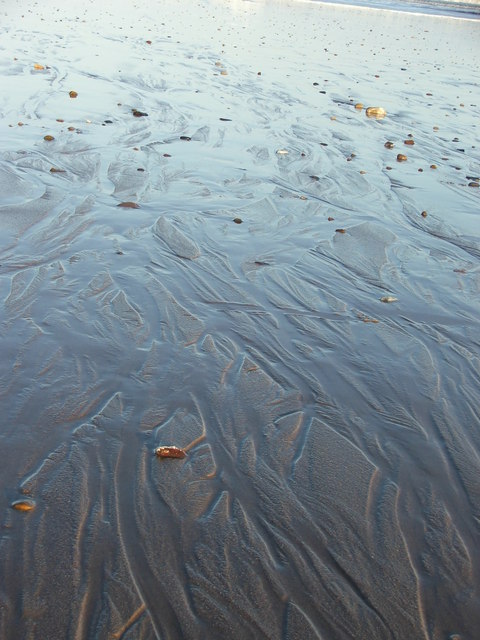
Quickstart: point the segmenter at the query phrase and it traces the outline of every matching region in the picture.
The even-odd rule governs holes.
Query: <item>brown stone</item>
[[[12,503],[11,506],[14,510],[26,512],[26,511],[30,511],[34,509],[36,505],[35,501],[31,499],[20,499],[22,500],[17,500]]]
[[[125,201],[127,202],[122,202],[117,205],[117,207],[128,208],[136,209],[140,208],[140,205],[134,202],[130,201]]]
[[[155,449],[155,456],[162,458],[174,458],[181,459],[185,458],[187,454],[185,450],[175,446],[161,446]]]

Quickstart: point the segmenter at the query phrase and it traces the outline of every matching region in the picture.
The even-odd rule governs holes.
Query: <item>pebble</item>
[[[45,141],[53,141],[55,138],[51,135],[45,135],[44,138]]]
[[[360,319],[365,323],[371,323],[375,324],[379,323],[379,320],[375,318],[369,317],[361,313],[357,314],[357,316]]]
[[[394,143],[392,141],[389,141],[385,142],[384,146],[388,149],[390,149],[394,148]]]
[[[384,303],[389,303],[396,302],[398,299],[396,297],[392,296],[384,296],[380,298],[380,301]]]
[[[117,207],[128,208],[136,209],[140,208],[140,205],[134,202],[130,201],[125,201],[127,202],[122,202],[118,204],[117,203]]]
[[[380,107],[368,107],[365,112],[367,117],[372,118],[384,118],[386,115],[386,111],[384,108]]]
[[[397,160],[398,162],[402,162],[407,161],[407,156],[403,154],[398,154],[397,156]]]
[[[404,141],[404,144],[407,145],[413,146],[415,143],[413,139],[408,139]]]
[[[161,446],[155,449],[155,456],[163,458],[177,458],[181,459],[186,457],[186,451],[182,449],[175,446]]]
[[[237,224],[240,224],[244,221],[240,218],[235,218],[234,217],[233,222]]]
[[[17,500],[12,503],[11,506],[14,509],[18,511],[24,511],[24,512],[33,510],[36,506],[36,504],[34,500],[30,499],[20,499],[22,500]]]
[[[77,98],[78,94],[76,91],[72,90],[69,93],[69,97],[72,98]]]
[[[421,212],[421,216],[425,218],[426,218],[428,214],[427,215],[427,210],[426,212],[425,210]]]

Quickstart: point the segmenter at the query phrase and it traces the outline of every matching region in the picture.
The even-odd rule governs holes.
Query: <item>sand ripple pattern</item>
[[[370,23],[359,12],[355,40],[341,63],[330,29],[347,40],[337,10],[301,4],[284,7],[281,19],[272,3],[234,10],[225,5],[191,9],[169,0],[165,15],[149,18],[139,9],[134,25],[102,4],[97,22],[80,7],[76,21],[64,9],[43,24],[2,27],[0,121],[7,136],[0,157],[0,366],[1,438],[0,637],[5,640],[285,639],[474,640],[480,628],[480,422],[479,189],[467,185],[480,173],[477,100],[480,76],[465,56],[479,29],[465,22],[461,35],[452,21],[442,23],[449,61],[443,67],[417,53],[396,49],[385,22],[378,25],[386,59],[361,61],[360,44],[368,38]],[[381,96],[389,117],[372,121],[353,106],[363,97],[376,105]],[[175,445],[188,451],[184,460],[159,460],[153,453],[158,445]],[[28,514],[9,508],[20,497],[36,501]],[[242,58],[233,47],[248,32],[251,51]],[[435,36],[425,33],[416,45],[426,57]],[[404,14],[396,26],[404,36],[417,23]],[[284,21],[303,34],[302,46],[289,40]],[[284,48],[263,48],[263,28]],[[318,37],[310,18],[330,20]],[[406,149],[409,162],[396,163],[396,152]],[[387,76],[388,64],[409,68]],[[416,145],[402,146],[410,130]],[[386,139],[395,140],[395,152],[384,147]],[[425,74],[434,99],[425,96]]]

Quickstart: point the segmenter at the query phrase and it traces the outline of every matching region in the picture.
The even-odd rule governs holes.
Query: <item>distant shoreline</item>
[[[439,0],[432,2],[424,1],[399,3],[386,0],[345,0],[304,0],[307,2],[318,4],[339,5],[363,9],[370,9],[391,11],[411,14],[470,20],[480,20],[480,5],[475,2],[443,2]]]

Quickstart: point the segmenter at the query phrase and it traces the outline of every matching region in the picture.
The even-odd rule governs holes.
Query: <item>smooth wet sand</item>
[[[480,286],[480,94],[480,22],[294,2],[161,2],[161,9],[141,0],[128,8],[102,3],[2,5],[0,52],[0,383],[2,464],[0,468],[0,639],[5,640],[119,639],[474,640],[480,636],[480,388],[479,384]],[[185,459],[160,459],[153,451],[163,444],[186,449]],[[384,107],[386,118],[370,120],[356,104]]]

